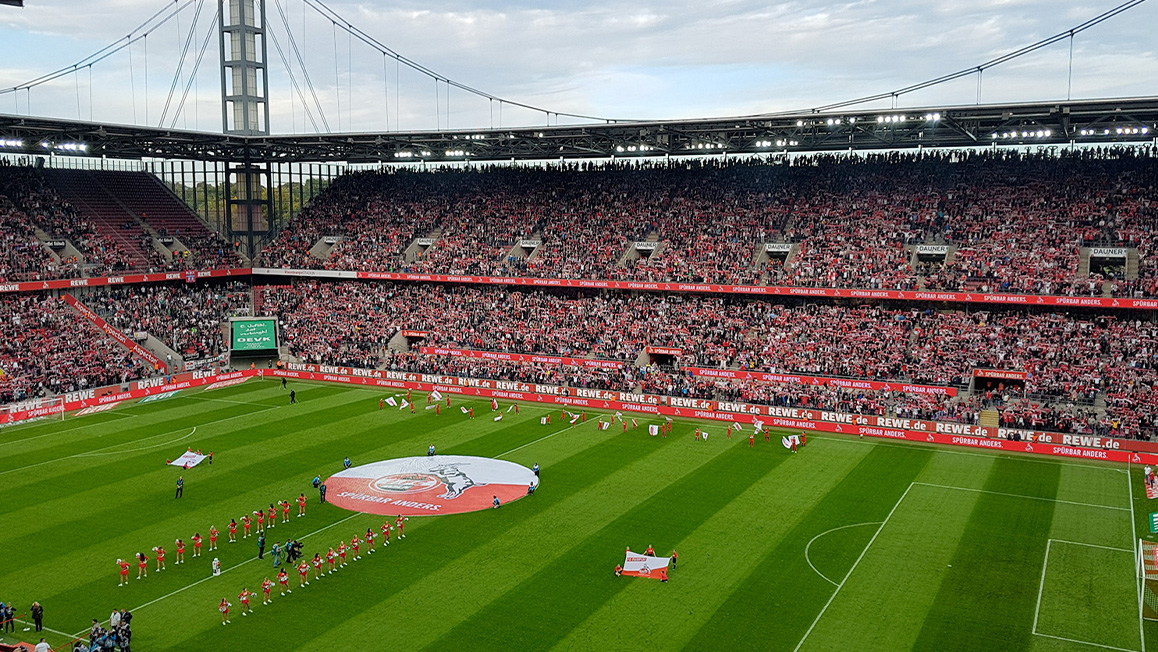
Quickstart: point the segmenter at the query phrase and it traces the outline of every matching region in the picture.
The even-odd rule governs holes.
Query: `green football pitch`
[[[523,403],[521,416],[492,421],[488,402],[455,398],[455,405],[473,405],[480,418],[470,421],[458,412],[378,410],[384,391],[291,382],[300,402],[293,406],[278,382],[254,380],[232,388],[200,391],[62,421],[46,421],[0,429],[0,601],[14,601],[23,615],[35,599],[44,604],[48,642],[62,645],[116,608],[132,609],[135,650],[320,650],[397,648],[412,650],[1000,650],[1077,651],[1158,649],[1155,623],[1140,620],[1133,543],[1144,533],[1149,506],[1138,468],[816,434],[797,455],[761,439],[751,448],[746,434],[729,440],[720,424],[677,420],[670,438],[648,436],[642,416],[638,430],[597,430],[592,411],[585,423],[539,422],[549,408]],[[300,590],[294,573],[291,593],[241,616],[237,593],[275,575],[271,560],[257,560],[254,538],[226,544],[228,520],[306,491],[308,515],[277,526],[269,540],[302,539],[307,557],[384,520],[320,504],[309,480],[338,472],[346,455],[356,464],[424,454],[430,442],[442,453],[496,457],[543,469],[540,491],[496,510],[410,519],[404,539]],[[627,546],[639,551],[651,544],[663,555],[677,548],[681,558],[668,583],[612,575]],[[169,551],[167,570],[119,588],[116,560],[161,544]],[[176,566],[173,541],[221,528],[220,550]],[[189,448],[215,452],[214,462],[185,471],[185,496],[173,499],[179,469],[164,464]],[[233,601],[232,623],[223,627],[216,607],[223,596]],[[3,641],[40,639],[22,621]],[[696,425],[712,433],[707,442],[692,440]],[[211,577],[211,557],[220,556],[224,573]]]

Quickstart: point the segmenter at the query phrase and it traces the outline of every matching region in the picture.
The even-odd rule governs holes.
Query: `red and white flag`
[[[495,411],[499,409],[497,399],[492,398],[492,402],[491,403],[492,407],[492,411]]]
[[[397,407],[399,405],[398,404],[397,400],[393,397],[389,397],[385,399],[385,403],[393,407]]]
[[[671,558],[649,556],[628,552],[623,567],[622,575],[659,579],[666,579]]]
[[[434,400],[438,401],[442,399],[443,395],[438,391],[436,390],[431,392],[431,396]]]
[[[400,406],[400,410],[404,409],[410,405],[405,399],[403,399]]]

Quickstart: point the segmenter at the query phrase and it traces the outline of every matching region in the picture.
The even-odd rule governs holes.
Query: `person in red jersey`
[[[186,545],[182,539],[179,538],[175,540],[176,552],[176,564],[184,564],[184,558]]]
[[[314,570],[314,579],[320,579],[323,574],[323,560],[320,553],[315,553],[315,557],[313,558],[312,563]]]
[[[373,528],[368,528],[366,532],[365,538],[367,546],[367,550],[368,554],[375,552],[375,541],[376,535]]]
[[[754,447],[755,437],[755,433],[753,432],[750,436],[750,442],[749,440],[750,448]]]
[[[222,623],[224,625],[230,623],[229,616],[229,611],[231,604],[223,597],[219,605],[219,612],[221,613]]]
[[[300,586],[304,586],[309,584],[308,577],[310,566],[309,562],[303,560],[297,567],[299,572],[300,578]]]
[[[435,404],[436,412],[436,416],[440,416],[441,413],[440,406],[439,404]]]
[[[383,537],[383,545],[386,546],[390,545],[391,531],[391,526],[388,520],[383,523],[381,530]]]
[[[698,441],[701,440],[701,431],[700,427],[697,427],[694,434],[694,438]]]
[[[157,572],[163,571],[166,567],[165,562],[165,558],[166,552],[164,548],[159,546],[152,549],[155,553],[157,568],[156,567]]]
[[[122,559],[118,559],[117,563],[120,569],[120,582],[117,586],[122,586],[127,583],[130,567],[130,563]]]
[[[473,407],[470,407],[468,412],[470,420],[475,418]]]
[[[288,589],[289,576],[285,568],[282,568],[277,575],[277,580],[280,586],[280,591],[283,596],[288,592],[292,593],[292,589]],[[306,567],[306,571],[308,574],[308,564]]]
[[[245,587],[239,595],[239,599],[241,603],[242,611],[243,616],[247,616],[249,612],[253,612],[250,602],[251,599],[254,594]]]
[[[137,580],[141,579],[143,577],[147,577],[147,566],[148,558],[143,552],[137,553],[138,567],[138,573]]]
[[[729,425],[726,431],[726,435],[727,439],[731,440],[732,436],[732,427],[733,426]]]
[[[341,541],[338,548],[338,555],[340,559],[339,567],[345,567],[347,564],[347,557],[348,549],[345,542]]]
[[[202,541],[203,541],[201,536],[199,533],[195,533],[192,538],[194,546],[193,558],[201,556]]]
[[[655,556],[655,551],[654,547],[649,544],[649,545],[645,551],[645,555],[650,556]]]
[[[626,420],[623,420],[623,433],[626,433],[628,428]]]
[[[277,518],[277,510],[275,506],[271,503],[268,509],[267,524],[266,528],[274,528],[276,524]]]
[[[337,558],[337,554],[332,546],[326,554],[327,567],[328,571],[327,574],[334,573],[337,569],[336,564]]]
[[[623,569],[622,565],[617,564],[614,571],[616,577],[620,577],[622,575]]]
[[[352,560],[356,561],[361,559],[360,550],[362,541],[359,537],[357,533],[352,537],[350,545],[352,553]]]
[[[282,522],[284,523],[288,522],[291,506],[290,501],[281,501],[283,520]]]
[[[209,548],[210,551],[218,549],[217,543],[219,536],[219,531],[214,527],[216,526],[211,526],[209,532],[209,539],[210,543]]]
[[[770,441],[770,430],[765,430],[764,434],[765,436],[765,441],[768,442]]]
[[[301,493],[297,501],[298,502],[299,512],[297,516],[300,517],[304,516],[306,511],[306,506],[307,500],[304,494],[305,493]]]
[[[585,423],[586,423],[587,419],[586,417],[585,410],[583,410],[581,414],[582,422]]]
[[[446,395],[446,407],[448,407],[448,408],[452,407],[451,399],[450,395]]]
[[[238,525],[236,519],[231,519],[231,520],[228,526],[228,537],[229,543],[235,543],[237,540],[237,531]]]
[[[256,519],[258,524],[257,531],[262,533],[265,529],[265,522],[266,522],[264,509],[260,509],[255,511]]]
[[[415,414],[415,408],[414,403],[410,403],[410,410],[411,414]]]
[[[672,570],[674,570],[677,564],[679,555],[677,551],[673,547],[673,551],[671,557],[671,563],[670,565]]]
[[[262,583],[263,601],[263,605],[271,602],[271,593],[274,583],[267,576]]]
[[[405,538],[406,536],[404,532],[405,522],[409,519],[402,517],[404,516],[400,515],[396,519],[395,526],[398,530],[398,539]]]
[[[514,411],[516,415],[520,415],[520,410],[519,405],[520,404],[516,403],[514,405]]]
[[[412,402],[411,395],[411,391],[412,390],[408,389],[406,398],[407,402]]]
[[[252,524],[252,520],[248,514],[242,516],[243,538],[248,538],[251,533]]]

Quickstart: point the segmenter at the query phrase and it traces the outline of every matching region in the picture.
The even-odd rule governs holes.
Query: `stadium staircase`
[[[124,208],[154,230],[159,237],[172,236],[186,248],[202,248],[222,245],[218,238],[182,200],[156,176],[145,172],[94,171],[93,175]]]
[[[1133,280],[1137,279],[1139,272],[1139,254],[1137,248],[1127,248],[1127,254],[1125,276],[1127,280]]]
[[[1000,414],[999,410],[987,409],[981,411],[979,415],[979,425],[985,427],[999,427],[1000,423]]]
[[[46,180],[64,200],[69,202],[92,227],[97,233],[108,237],[119,244],[130,256],[129,266],[136,268],[149,268],[153,259],[141,246],[140,237],[149,233],[147,228],[110,194],[92,172],[76,170],[56,169],[44,169],[43,173]]]
[[[629,238],[626,250],[621,256],[618,262],[618,267],[624,267],[629,260],[637,260],[644,257],[635,246],[636,241]],[[651,231],[644,241],[649,242],[658,243],[655,249],[651,251],[647,257],[649,259],[659,260],[665,247],[665,243],[661,242],[657,231]]]

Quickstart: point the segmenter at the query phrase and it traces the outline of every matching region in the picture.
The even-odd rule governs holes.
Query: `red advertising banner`
[[[1063,443],[1016,441],[985,435],[996,429],[960,424],[829,413],[820,411],[762,406],[745,406],[748,410],[741,412],[728,411],[740,404],[719,403],[720,410],[685,409],[654,403],[643,403],[575,397],[556,387],[550,393],[539,391],[546,386],[503,381],[494,381],[402,372],[384,372],[383,377],[371,379],[291,370],[266,370],[273,376],[391,388],[446,392],[503,400],[536,402],[603,410],[615,410],[750,424],[759,419],[765,426],[906,440],[910,441],[1117,462],[1158,463],[1158,454],[1128,450],[1122,441],[1069,435],[1054,435],[1063,437]],[[1093,448],[1082,446],[1076,442],[1091,443],[1097,439],[1111,448]]]
[[[683,355],[683,349],[671,347],[647,346],[645,351],[649,354],[658,355],[679,356]]]
[[[833,385],[844,388],[883,391],[900,391],[904,393],[956,396],[959,390],[954,387],[921,385],[905,383],[901,381],[876,381],[830,377],[772,373],[755,371],[686,367],[682,368],[698,377],[752,380],[772,383],[816,385]]]
[[[65,279],[12,283],[0,283],[0,294],[7,293],[26,292],[112,285],[147,283],[184,280],[188,282],[191,273],[196,280],[211,278],[250,276],[251,270],[247,268],[236,268],[199,271],[178,271],[148,274],[130,274],[115,276],[74,279]]]
[[[281,377],[373,387],[435,391],[502,400],[535,402],[603,410],[613,410],[750,424],[759,419],[765,426],[886,438],[922,442],[1118,462],[1158,464],[1158,453],[1132,450],[1133,441],[1088,436],[1051,433],[1034,441],[1003,439],[1016,431],[962,424],[846,414],[815,410],[696,400],[697,407],[682,407],[684,399],[597,390],[584,391],[536,384],[378,370],[361,370],[361,376],[338,373],[341,367],[290,364],[287,370],[245,370],[219,374],[193,372],[173,378],[159,378],[136,383],[134,389],[120,392],[118,387],[90,389],[63,395],[63,404],[39,401],[0,414],[0,425],[163,393],[206,386],[224,386],[253,377]]]
[[[167,364],[119,330],[110,324],[69,293],[65,293],[62,297],[64,301],[74,308],[87,320],[95,325],[123,346],[131,350],[134,354],[150,363],[154,369],[168,370]]]
[[[624,361],[577,358],[539,354],[523,354],[437,347],[419,347],[420,352],[425,355],[430,355],[498,360],[584,367],[588,368],[617,369],[624,367]]]
[[[916,291],[895,290],[758,286],[657,282],[477,276],[457,275],[266,268],[253,268],[253,274],[282,276],[452,283],[463,283],[541,287],[608,289],[648,291],[741,294],[767,296],[899,300],[966,303],[1158,310],[1158,299],[1147,299],[1022,295],[1018,294]]]
[[[975,378],[988,378],[1018,380],[1026,380],[1028,376],[1027,372],[1022,371],[1008,370],[987,369],[975,368],[973,374]]]

